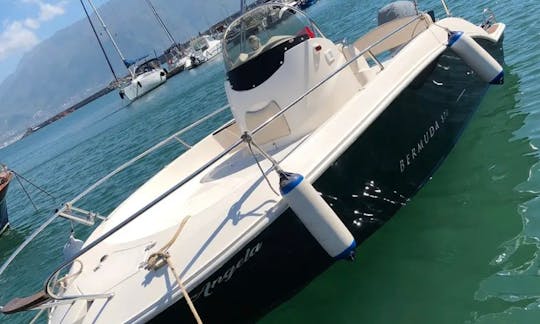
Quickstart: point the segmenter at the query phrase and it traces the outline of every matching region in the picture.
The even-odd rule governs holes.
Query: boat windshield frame
[[[161,68],[160,60],[156,58],[152,58],[138,65],[134,71],[135,75],[139,75],[147,72]],[[152,63],[156,63],[155,65]]]
[[[300,35],[308,35],[310,38],[315,37],[326,38],[317,25],[306,13],[293,6],[287,4],[274,2],[260,5],[248,11],[236,19],[229,25],[224,33],[222,45],[222,50],[226,73],[242,65],[246,62],[279,45],[284,42]],[[292,21],[292,26],[297,27],[294,33],[279,33],[274,27],[280,25],[285,25],[293,16],[296,21]],[[278,15],[277,20],[270,22],[269,20],[274,19],[276,14]],[[266,39],[262,43],[261,39]]]

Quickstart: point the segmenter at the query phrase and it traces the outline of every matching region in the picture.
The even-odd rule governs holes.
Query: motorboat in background
[[[14,300],[1,308],[4,314],[36,308],[49,309],[49,323],[89,322],[94,323],[196,321],[221,322],[252,321],[301,289],[338,259],[353,260],[356,245],[369,237],[413,197],[429,179],[454,146],[490,85],[503,83],[502,43],[505,26],[491,17],[480,26],[450,15],[435,22],[433,14],[418,11],[411,1],[403,11],[397,3],[382,9],[388,19],[351,44],[335,43],[325,37],[313,21],[295,7],[273,3],[262,5],[243,14],[229,26],[224,35],[223,55],[227,77],[225,90],[234,119],[217,129],[170,163],[105,217],[74,207],[84,194],[66,204],[54,217],[64,217],[88,225],[101,218],[105,219],[83,243],[72,237],[66,246],[66,260],[48,277],[44,289],[32,296]],[[97,182],[86,193],[170,141],[183,143],[179,137],[187,130],[225,111],[221,109],[176,133]],[[276,9],[282,15],[268,28],[266,15],[274,17]],[[0,269],[4,270],[24,245]]]
[[[317,2],[317,0],[301,0],[297,2],[297,6],[301,9],[303,10],[311,6]]]
[[[126,98],[133,101],[167,81],[167,71],[160,66],[159,61],[150,60],[138,65],[137,64],[140,60],[145,58],[147,56],[134,60],[127,60],[117,44],[102,18],[97,8],[94,4],[92,0],[87,0],[96,15],[112,44],[130,75],[129,79],[119,80],[119,94],[122,99]]]
[[[2,165],[0,172],[0,235],[7,229],[9,225],[9,221],[7,207],[6,197],[8,190],[9,184],[13,177],[12,173],[6,166]]]
[[[208,35],[203,35],[196,38],[189,43],[194,52],[194,56],[200,60],[205,61],[205,62],[211,60],[221,53],[222,46],[220,40],[215,40],[212,36]]]

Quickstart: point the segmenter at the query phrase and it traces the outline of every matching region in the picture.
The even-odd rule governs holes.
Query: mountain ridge
[[[102,88],[111,82],[113,78],[89,24],[85,16],[71,25],[59,30],[49,38],[41,42],[31,50],[24,54],[14,72],[0,84],[0,142],[5,142],[6,138],[54,115]],[[155,51],[158,55],[171,45],[165,33],[161,28],[144,0],[111,0],[98,8],[106,24],[124,54],[128,58],[135,58],[148,54],[153,56]],[[212,5],[205,1],[173,0],[153,0],[152,3],[177,41],[182,43],[238,9],[237,1],[223,0],[217,5]],[[127,71],[96,18],[93,14],[92,19],[106,50],[117,75],[126,75]]]

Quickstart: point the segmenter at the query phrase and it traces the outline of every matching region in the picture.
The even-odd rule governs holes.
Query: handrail
[[[452,15],[447,5],[445,0],[441,0],[441,2],[447,16],[447,17],[451,17]]]
[[[170,141],[177,138],[180,135],[190,130],[225,110],[230,107],[230,105],[226,105],[222,107],[211,113],[191,124],[177,132],[163,140],[149,149],[128,161],[110,173],[99,180],[91,186],[85,190],[68,203],[73,204],[85,196],[90,192],[100,185],[105,182],[112,177],[125,169],[144,157],[166,144]],[[181,143],[189,149],[189,145],[187,146],[183,143]]]
[[[355,61],[362,57],[365,53],[370,52],[371,49],[381,43],[385,40],[402,30],[409,25],[416,21],[424,18],[423,14],[415,16],[415,18],[390,33],[376,42],[361,51],[340,67],[317,83],[309,89],[302,95],[295,100],[283,109],[268,119],[252,131],[252,135],[256,133],[265,127],[274,120],[278,118],[291,108],[293,106],[303,99],[340,72],[346,68]]]
[[[150,209],[182,186],[196,177],[215,163],[224,157],[243,143],[244,139],[240,138],[236,142],[207,162],[173,186],[150,202],[126,219],[98,238],[82,249],[68,260],[63,263],[50,275],[45,284],[46,291],[50,296],[49,289],[49,283],[54,277],[56,273],[112,235]],[[269,118],[251,132],[251,135],[256,134],[267,126],[273,121],[278,118],[318,88],[358,59],[373,47],[379,44],[386,39],[404,28],[408,25],[417,20],[423,18],[423,15],[418,15],[408,23],[394,31],[382,39],[362,51],[326,77],[317,83],[280,111]]]
[[[178,140],[178,136],[190,130],[227,109],[230,105],[225,105],[184,128],[183,128],[142,153],[133,158],[120,166],[102,178],[86,189],[72,200],[64,204],[61,208],[56,211],[17,248],[4,263],[0,269],[0,277],[6,269],[27,245],[40,233],[46,228],[63,212],[70,206],[74,204],[108,180],[136,162],[164,145],[174,139]],[[185,143],[181,143],[189,149],[190,147]]]
[[[66,261],[57,268],[48,278],[45,285],[47,293],[49,293],[49,284],[56,273],[85,253],[109,237],[167,197],[179,188],[197,176],[243,143],[244,139],[239,139],[226,149],[204,164],[196,170],[159,196],[120,223],[85,247],[75,254],[71,259]],[[401,27],[397,29],[365,49],[344,64],[326,77],[317,83],[280,111],[269,118],[251,132],[252,135],[256,134],[282,115],[303,99],[310,94],[362,56],[372,48],[415,21],[423,18],[423,15],[418,15]]]
[[[70,259],[66,260],[52,272],[45,282],[45,291],[49,296],[54,296],[54,292],[50,291],[50,284],[61,270],[81,256],[127,225],[181,187],[199,175],[204,171],[242,144],[245,141],[241,138],[227,148],[204,164],[170,188],[104,234],[93,241],[72,256]],[[321,86],[361,57],[371,49],[417,20],[424,19],[423,14],[419,14],[402,26],[398,28],[379,40],[361,51],[348,61],[343,64],[334,71],[306,91],[277,113],[272,116],[254,129],[251,133],[251,136],[259,132]],[[201,119],[156,145],[128,162],[133,162],[152,152],[180,134],[200,124],[203,120]],[[99,185],[118,172],[126,168],[128,163],[125,163],[79,195],[72,202],[78,200],[88,193],[90,188],[94,189]],[[229,106],[224,106],[214,113],[207,115],[204,119],[210,118]],[[7,266],[5,263],[0,270],[0,276]],[[45,223],[50,223],[58,215],[54,216]],[[7,261],[12,261],[14,257]]]

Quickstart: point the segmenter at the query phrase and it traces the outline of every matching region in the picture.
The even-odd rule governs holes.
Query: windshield
[[[152,70],[161,68],[160,67],[160,65],[159,60],[155,59],[151,59],[151,60],[145,62],[138,66],[135,71],[136,74],[140,74],[151,71]]]
[[[231,24],[226,31],[224,36],[223,51],[224,61],[226,70],[229,71],[239,66],[264,52],[293,38],[302,35],[306,35],[310,37],[322,37],[321,33],[312,21],[303,13],[294,8],[287,5],[274,3],[276,4],[270,4],[262,5],[246,13]]]
[[[192,48],[196,51],[203,51],[207,49],[208,49],[208,36],[202,36],[192,41],[191,44]]]

